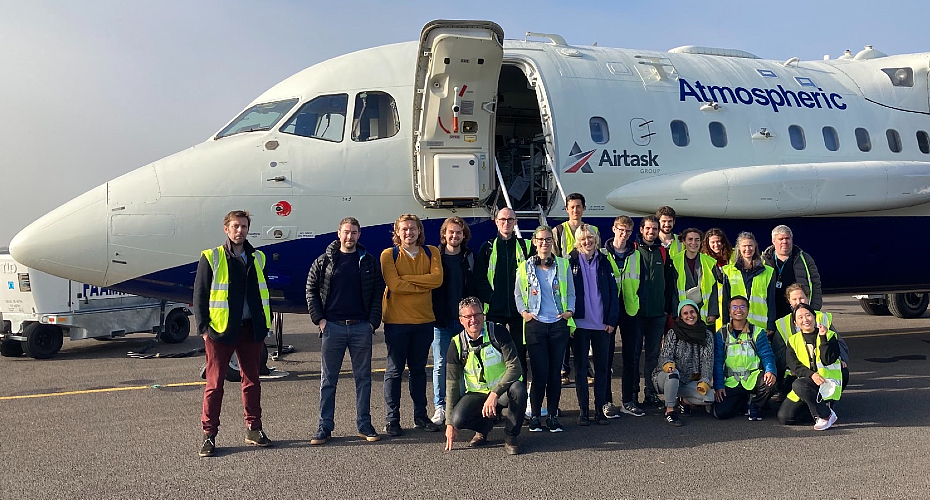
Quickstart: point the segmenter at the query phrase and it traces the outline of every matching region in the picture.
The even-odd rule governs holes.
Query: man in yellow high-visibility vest
[[[241,385],[247,430],[245,442],[257,446],[270,446],[271,442],[262,427],[261,389],[259,375],[264,340],[271,327],[270,297],[267,285],[264,254],[248,243],[247,238],[251,220],[248,211],[230,211],[224,219],[224,231],[227,237],[224,245],[202,251],[194,283],[193,308],[198,333],[203,337],[205,343],[206,365],[205,369],[206,385],[203,401],[202,424],[204,435],[200,456],[211,456],[215,454],[215,438],[218,431],[225,377],[232,354],[236,352],[242,380]]]

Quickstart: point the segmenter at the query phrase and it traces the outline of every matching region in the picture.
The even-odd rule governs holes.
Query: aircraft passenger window
[[[400,128],[400,123],[396,103],[393,97],[386,93],[377,91],[360,92],[356,95],[351,137],[353,141],[360,142],[369,141],[391,137],[397,134]]]
[[[863,128],[856,128],[855,133],[859,149],[863,152],[869,152],[871,148],[870,136],[867,130]]]
[[[686,123],[680,120],[673,120],[670,124],[672,139],[675,145],[682,147],[688,146],[690,141],[689,132]]]
[[[298,100],[296,98],[281,101],[257,104],[244,111],[234,120],[215,136],[217,139],[241,133],[270,130],[285,114],[291,110]]]
[[[822,130],[823,134],[824,142],[826,148],[830,151],[837,151],[839,148],[839,142],[838,135],[834,127],[826,126]]]
[[[727,139],[726,130],[723,124],[717,121],[709,123],[709,130],[712,144],[716,147],[721,148],[725,147],[727,144]]]
[[[609,128],[605,119],[601,117],[592,117],[589,121],[589,123],[591,138],[596,144],[606,144],[609,140]]]
[[[923,131],[917,131],[917,137],[918,145],[921,152],[925,154],[930,154],[930,136],[927,132]]]
[[[793,148],[797,150],[802,150],[806,148],[806,140],[803,129],[797,125],[790,125],[789,128],[789,132],[790,142]]]
[[[902,151],[902,144],[901,139],[899,134],[896,130],[892,129],[888,129],[886,132],[886,137],[888,142],[889,148],[892,152],[898,153]]]
[[[320,96],[306,103],[281,127],[280,132],[311,138],[335,142],[341,142],[343,138],[346,118],[348,94],[337,94]]]

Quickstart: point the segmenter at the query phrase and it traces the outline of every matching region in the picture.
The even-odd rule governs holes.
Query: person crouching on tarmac
[[[711,405],[714,401],[714,396],[711,390],[714,366],[714,337],[700,317],[699,311],[696,303],[688,298],[679,302],[678,313],[672,327],[664,337],[657,367],[652,374],[652,380],[657,392],[664,394],[666,410],[665,419],[668,424],[678,427],[683,424],[676,414],[676,410],[681,413],[687,412],[690,405]],[[684,380],[681,379],[681,373],[685,374]]]
[[[747,320],[749,301],[745,296],[737,295],[731,297],[727,306],[731,321],[715,334],[714,373],[715,402],[712,412],[717,419],[727,419],[746,409],[750,421],[762,420],[761,409],[768,401],[775,382],[775,362],[772,350],[764,329],[757,327]]]
[[[475,297],[467,297],[459,303],[459,319],[465,330],[453,337],[446,358],[446,450],[452,450],[458,429],[469,429],[477,432],[468,445],[474,447],[485,445],[496,418],[503,408],[507,407],[504,448],[509,455],[519,454],[517,439],[523,422],[527,396],[526,387],[522,380],[523,373],[515,345],[504,328],[495,328],[495,323],[485,320],[482,302]]]
[[[791,318],[800,331],[789,336],[787,351],[787,365],[797,377],[791,385],[792,389],[779,409],[778,420],[787,425],[803,423],[806,417],[803,407],[808,407],[811,416],[815,418],[814,429],[820,431],[829,429],[837,420],[836,414],[827,402],[839,400],[842,390],[842,376],[839,345],[836,333],[817,321],[816,312],[810,305],[800,303],[795,308]]]

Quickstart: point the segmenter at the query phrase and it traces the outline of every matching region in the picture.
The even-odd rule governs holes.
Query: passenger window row
[[[591,138],[596,144],[604,144],[608,142],[610,134],[607,121],[601,117],[592,117],[589,122]],[[670,130],[672,141],[676,146],[685,147],[690,144],[690,136],[687,124],[681,120],[671,120],[670,125]],[[728,143],[726,127],[720,122],[713,121],[708,124],[708,130],[711,142],[715,147],[722,148],[726,147]],[[807,146],[806,136],[802,127],[798,125],[792,125],[788,127],[789,142],[795,150],[805,150]],[[839,136],[835,128],[831,126],[824,126],[821,131],[825,148],[830,151],[838,151],[840,146]],[[859,127],[855,129],[855,136],[858,148],[863,152],[868,152],[872,148],[870,135],[867,129]],[[898,131],[894,129],[888,129],[885,134],[890,152],[900,153],[903,149],[902,140]],[[916,137],[918,148],[924,154],[930,154],[930,134],[925,131],[917,131]]]

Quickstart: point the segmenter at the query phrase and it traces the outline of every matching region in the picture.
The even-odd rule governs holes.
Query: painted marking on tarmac
[[[907,331],[905,332],[874,333],[868,333],[849,335],[841,335],[845,338],[862,338],[883,337],[892,336],[915,335],[919,335],[929,333],[926,331]]]
[[[25,399],[86,394],[123,391],[159,388],[205,385],[205,382],[187,382],[185,383],[176,383],[160,385],[159,384],[151,385],[137,386],[119,387],[96,389],[47,393],[11,396],[0,396],[0,401],[7,400]]]

